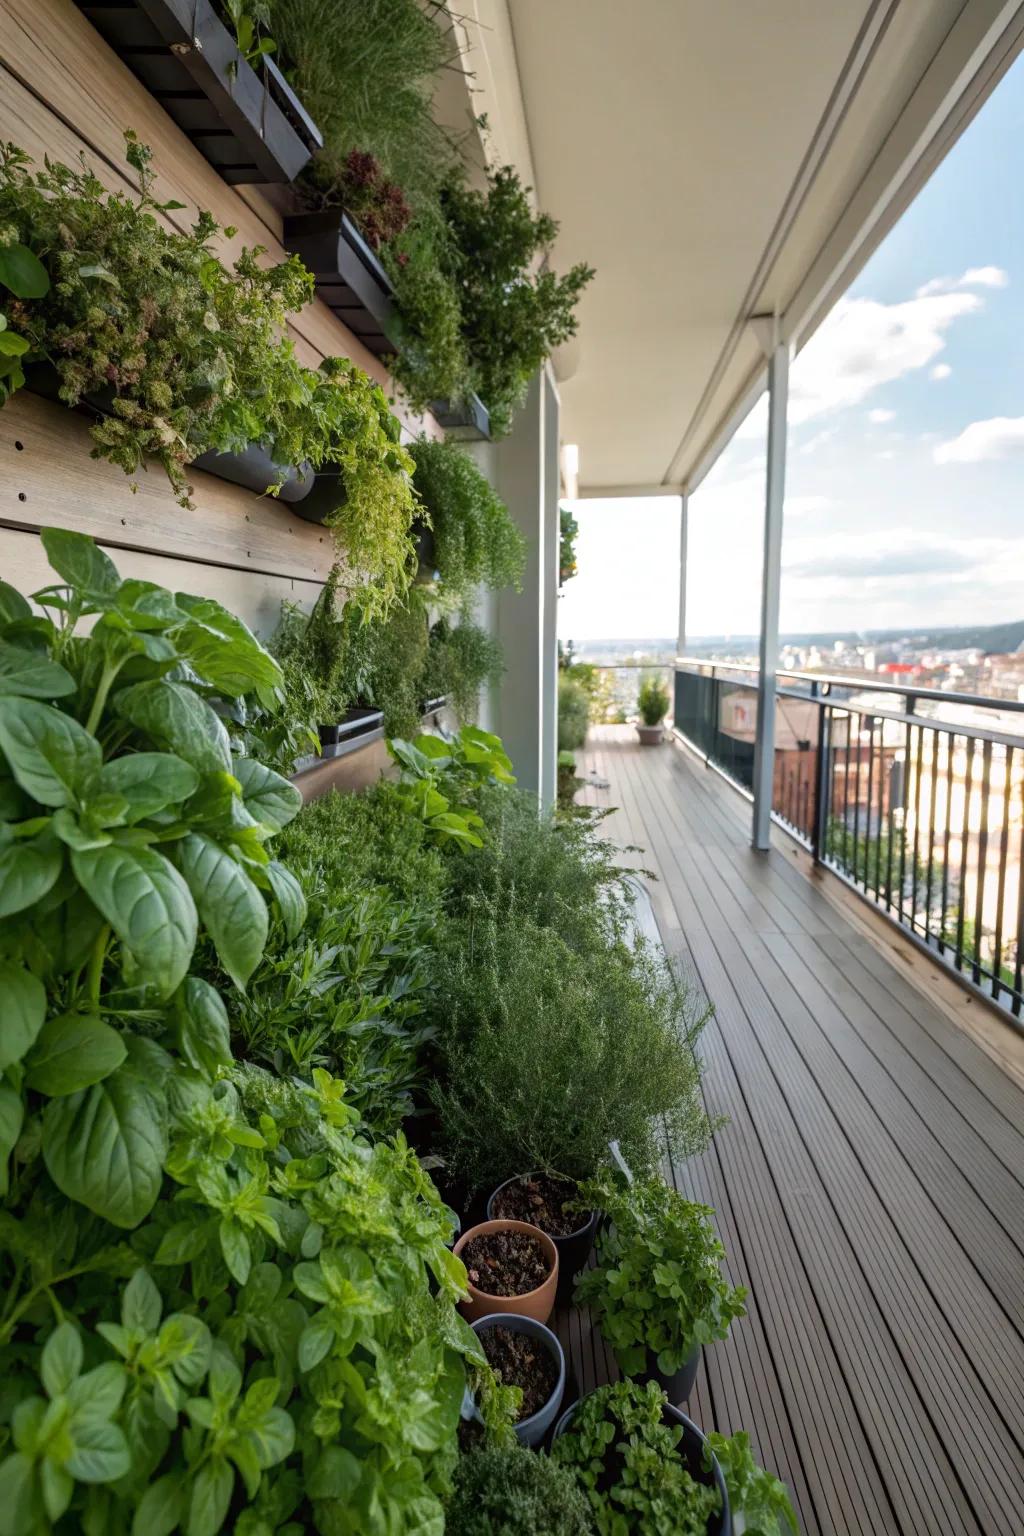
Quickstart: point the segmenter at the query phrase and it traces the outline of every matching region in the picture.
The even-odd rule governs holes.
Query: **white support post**
[[[677,655],[684,655],[686,651],[687,550],[688,534],[688,495],[684,492],[680,497],[679,587],[678,606]]]
[[[778,641],[787,428],[789,345],[778,340],[778,324],[773,320],[768,372],[769,407],[759,663],[754,772],[752,846],[761,851],[769,849],[774,771],[776,684],[778,661]]]

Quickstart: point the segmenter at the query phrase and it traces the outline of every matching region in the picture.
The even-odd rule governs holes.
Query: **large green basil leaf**
[[[174,992],[188,970],[197,935],[196,909],[186,884],[177,870],[163,856],[149,848],[115,845],[71,854],[71,866],[82,887],[122,942],[136,968],[136,974],[126,978],[130,984],[143,984],[153,988],[161,1000]]]
[[[177,592],[175,596],[176,604],[189,615],[191,621],[175,633],[175,641],[179,649],[207,681],[229,696],[238,696],[255,690],[268,705],[273,702],[275,692],[282,687],[283,679],[280,666],[240,619],[212,599]]]
[[[78,722],[54,707],[33,699],[14,697],[0,697],[0,746],[19,785],[39,803],[53,807],[68,805],[87,792],[101,766],[102,758],[99,743]]]
[[[116,699],[117,711],[138,728],[202,773],[232,770],[229,739],[224,725],[210,705],[189,687],[163,679],[137,684],[118,693]]]
[[[61,666],[36,653],[25,650],[0,640],[0,693],[47,700],[65,696],[75,691],[76,684],[72,676]]]
[[[288,940],[294,940],[304,925],[307,917],[307,902],[300,883],[287,867],[278,861],[272,861],[266,865],[265,871],[278,905]]]
[[[187,976],[174,999],[178,1044],[181,1054],[192,1067],[212,1078],[220,1066],[229,1066],[232,1061],[229,1021],[225,1006],[219,994],[209,983],[195,976]]]
[[[51,1100],[44,1113],[42,1125],[42,1149],[47,1171],[63,1194],[121,1228],[133,1228],[151,1211],[159,1193],[166,1150],[165,1109],[161,1094],[136,1072],[131,1059],[101,1083],[69,1096]]]
[[[241,786],[243,799],[247,810],[263,825],[278,832],[293,819],[302,806],[302,795],[296,786],[266,766],[251,758],[239,757],[234,760],[233,773]]]
[[[133,824],[169,806],[178,805],[194,793],[199,783],[199,775],[192,765],[171,753],[147,753],[143,752],[120,757],[104,765],[97,786],[98,792],[122,796],[128,803],[129,809],[124,819],[129,824]]]
[[[10,1087],[0,1081],[0,1196],[7,1195],[9,1183],[9,1157],[20,1135],[24,1111],[21,1097]]]
[[[12,915],[33,905],[49,892],[58,879],[63,865],[64,854],[62,844],[46,829],[33,838],[0,838],[0,918]]]
[[[190,834],[177,845],[176,850],[182,872],[204,923],[214,942],[222,965],[241,991],[262,956],[268,932],[268,912],[261,893],[236,860],[216,843],[201,834]]]
[[[32,609],[27,599],[15,588],[5,581],[0,580],[0,626],[5,626],[17,620],[32,618]]]
[[[200,1466],[193,1481],[184,1536],[215,1536],[221,1531],[229,1509],[235,1478],[234,1469],[221,1454]]]
[[[43,528],[40,535],[51,567],[71,586],[89,594],[115,595],[120,585],[120,576],[113,562],[88,536],[67,529]]]
[[[47,1021],[25,1062],[27,1086],[50,1097],[61,1097],[91,1086],[107,1077],[123,1063],[126,1057],[125,1038],[95,1015],[87,1014],[63,1014]]]
[[[22,966],[4,959],[0,964],[0,1071],[23,1058],[34,1044],[43,1025],[46,1009],[46,994],[42,983],[29,971]]]
[[[50,277],[45,267],[29,246],[14,242],[0,247],[0,282],[18,299],[40,299],[48,293],[50,286]]]

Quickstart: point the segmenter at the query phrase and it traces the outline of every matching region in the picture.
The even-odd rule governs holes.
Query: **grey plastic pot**
[[[681,1410],[667,1403],[663,1408],[663,1418],[667,1423],[681,1425],[683,1432],[676,1449],[687,1470],[695,1480],[709,1486],[713,1483],[718,1489],[721,1506],[720,1515],[708,1523],[707,1536],[734,1536],[727,1489],[719,1463],[712,1453],[710,1470],[705,1469],[704,1458],[708,1443],[702,1431]],[[571,1405],[561,1416],[554,1431],[553,1440],[556,1440],[570,1428],[573,1417],[579,1405],[579,1401]]]
[[[532,1318],[512,1313],[495,1313],[486,1316],[471,1324],[477,1335],[492,1328],[500,1327],[535,1338],[554,1356],[558,1367],[558,1376],[555,1388],[547,1402],[541,1409],[515,1425],[516,1438],[525,1446],[532,1447],[540,1444],[558,1415],[565,1389],[566,1367],[564,1352],[557,1337],[550,1328]],[[479,1411],[474,1407],[474,1416],[480,1421]]]
[[[559,1278],[557,1300],[562,1303],[570,1298],[576,1276],[588,1261],[600,1219],[601,1212],[592,1211],[584,1224],[574,1232],[562,1237],[551,1235],[559,1256]],[[517,1183],[522,1179],[532,1177],[534,1173],[527,1173],[508,1179],[494,1190],[487,1202],[487,1219],[494,1219],[497,1214],[494,1207],[499,1195],[510,1186]]]

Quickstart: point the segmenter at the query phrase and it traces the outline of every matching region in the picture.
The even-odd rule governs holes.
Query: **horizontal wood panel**
[[[47,153],[73,162],[83,148],[105,185],[131,186],[124,158],[124,129],[131,128],[153,149],[156,198],[183,202],[186,207],[165,217],[179,228],[189,228],[199,208],[209,209],[221,224],[234,226],[237,234],[219,247],[226,258],[236,257],[244,246],[265,245],[269,259],[279,260],[286,254],[280,242],[280,217],[264,195],[246,197],[224,182],[69,0],[0,0],[0,59],[8,72],[0,76],[0,136],[14,140],[37,159]],[[380,383],[389,384],[385,368],[321,302],[315,301],[293,319],[291,327],[299,355],[310,366],[329,354],[349,357]],[[396,410],[409,434],[421,430],[442,435],[432,417],[423,422],[399,406]]]
[[[277,626],[282,600],[294,601],[309,609],[320,591],[319,584],[252,572],[226,569],[151,553],[111,548],[109,552],[123,577],[134,577],[158,583],[170,589],[214,598],[239,616],[266,641]],[[37,533],[0,528],[0,577],[27,595],[52,583],[54,578]]]
[[[112,546],[155,551],[199,562],[315,582],[325,581],[333,559],[333,542],[327,530],[304,521],[284,504],[198,471],[194,475],[194,511],[180,507],[159,464],[137,478],[138,490],[118,466],[92,458],[87,418],[22,390],[0,412],[0,523],[23,529],[58,526],[84,532]]]

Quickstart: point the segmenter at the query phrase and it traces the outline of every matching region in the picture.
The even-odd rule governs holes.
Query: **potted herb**
[[[247,0],[226,0],[219,10],[231,13],[237,25],[234,38],[212,0],[131,0],[116,6],[96,4],[94,0],[75,0],[108,43],[226,181],[235,184],[292,182],[322,143],[321,134],[281,70],[268,55],[273,42],[256,40]]]
[[[661,743],[663,739],[663,722],[669,708],[669,695],[664,685],[658,678],[650,677],[643,680],[638,693],[637,706],[641,719],[637,726],[637,732],[641,743],[645,745],[653,745]]]
[[[518,1388],[520,1396],[514,1431],[522,1444],[532,1447],[540,1444],[555,1421],[563,1398],[566,1376],[565,1356],[558,1338],[547,1326],[530,1316],[499,1312],[480,1318],[472,1324],[491,1369],[501,1386]]]
[[[744,1314],[745,1289],[729,1285],[720,1269],[726,1255],[712,1225],[712,1209],[686,1200],[658,1178],[642,1179],[625,1188],[607,1178],[583,1186],[580,1198],[604,1210],[608,1221],[597,1236],[597,1263],[579,1280],[575,1299],[589,1306],[624,1375],[658,1383],[676,1404],[688,1398],[696,1375],[701,1345],[726,1337],[732,1320]]]
[[[461,722],[472,723],[477,719],[481,689],[498,685],[505,669],[504,653],[500,642],[463,610],[455,624],[443,616],[432,626],[420,686],[427,698],[446,698]]]
[[[583,782],[577,775],[575,753],[571,750],[559,750],[557,760],[557,799],[559,807],[564,811],[569,811],[573,807],[576,793]]]
[[[488,1219],[513,1219],[530,1222],[552,1238],[559,1255],[559,1300],[565,1300],[571,1292],[573,1280],[589,1259],[600,1215],[596,1209],[583,1212],[579,1209],[577,1185],[571,1180],[552,1172],[538,1171],[507,1180],[496,1189],[488,1200],[486,1210]]]
[[[642,1536],[655,1531],[661,1536],[732,1536],[728,1495],[722,1473],[702,1432],[679,1410],[671,1405],[654,1383],[622,1382],[597,1389],[569,1408],[557,1424],[551,1458],[574,1473],[589,1501],[599,1536]]]
[[[453,1475],[453,1491],[445,1512],[445,1532],[451,1536],[549,1536],[595,1536],[588,1503],[573,1474],[547,1456],[534,1454],[520,1446],[476,1448],[460,1458]]]
[[[468,1299],[461,1304],[461,1311],[471,1323],[492,1313],[519,1313],[545,1324],[554,1308],[558,1274],[558,1254],[552,1239],[535,1226],[522,1221],[488,1220],[471,1228],[457,1240],[453,1252],[466,1266]]]

